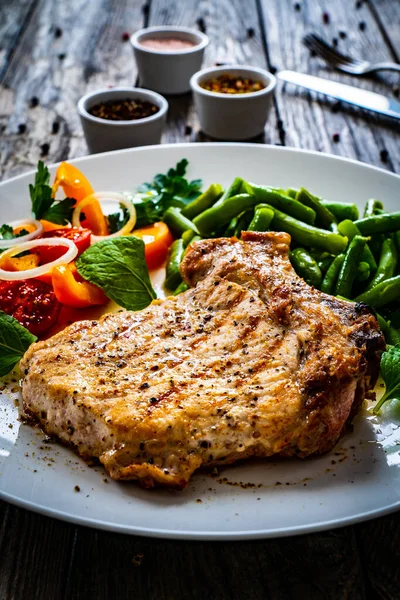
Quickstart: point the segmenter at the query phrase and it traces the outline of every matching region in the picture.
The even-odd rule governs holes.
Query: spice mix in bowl
[[[131,36],[131,42],[138,69],[140,83],[143,87],[157,91],[163,94],[169,94],[173,95],[182,94],[190,91],[190,77],[201,68],[205,48],[209,42],[208,37],[203,33],[197,30],[183,27],[169,26],[159,26],[142,29]]]
[[[216,139],[229,140],[248,140],[260,135],[263,131],[272,106],[273,94],[276,84],[276,78],[267,71],[256,67],[239,65],[215,67],[202,70],[193,75],[190,82],[194,97],[195,105],[203,132]]]
[[[165,122],[168,109],[168,103],[164,97],[150,90],[128,87],[118,87],[110,89],[99,90],[81,98],[78,103],[78,110],[90,154],[124,148],[148,145],[160,143],[162,132]]]

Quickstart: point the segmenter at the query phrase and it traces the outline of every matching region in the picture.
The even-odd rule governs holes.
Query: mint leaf
[[[375,406],[372,412],[377,413],[385,402],[396,398],[400,398],[400,344],[396,344],[395,346],[391,346],[387,351],[382,354],[381,363],[381,374],[386,387],[385,393]]]
[[[79,274],[85,279],[101,288],[107,296],[124,308],[135,311],[140,310],[149,305],[157,297],[151,284],[145,259],[144,248],[144,242],[140,239],[133,236],[121,236],[116,238],[101,241],[88,248],[78,259],[76,263]]]
[[[30,196],[32,203],[32,211],[36,219],[41,219],[49,209],[55,200],[52,196],[52,189],[49,185],[50,179],[50,174],[48,169],[42,161],[38,161],[37,172],[36,171],[34,185],[30,184],[29,189]]]
[[[7,375],[20,360],[30,345],[38,339],[33,335],[15,319],[0,310],[0,376]]]
[[[72,214],[76,203],[75,199],[70,198],[67,198],[55,203],[45,212],[41,218],[45,219],[53,223],[62,225],[66,225],[72,221]]]

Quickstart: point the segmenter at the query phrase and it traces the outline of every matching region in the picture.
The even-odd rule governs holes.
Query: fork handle
[[[389,62],[380,62],[382,63],[377,63],[373,65],[370,69],[370,71],[388,70],[393,71],[400,72],[400,64]]]

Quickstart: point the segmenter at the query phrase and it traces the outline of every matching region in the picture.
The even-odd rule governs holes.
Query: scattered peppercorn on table
[[[359,79],[327,70],[322,60],[312,56],[300,41],[306,33],[315,32],[344,53],[376,62],[399,60],[400,52],[400,4],[394,0],[315,2],[284,0],[218,0],[206,4],[193,0],[133,0],[129,3],[101,0],[85,4],[77,0],[64,3],[28,0],[2,4],[0,11],[1,46],[0,75],[1,179],[5,179],[34,168],[39,158],[51,163],[87,154],[75,106],[78,99],[92,89],[136,83],[137,72],[129,42],[130,34],[143,27],[162,24],[194,27],[206,32],[210,39],[203,66],[240,62],[273,70],[290,69],[332,79],[397,98],[400,93],[398,75],[384,72],[378,78]],[[398,515],[391,515],[355,526],[295,538],[246,542],[180,542],[125,536],[53,520],[0,501],[0,597],[7,599],[29,598],[111,598],[162,599],[289,598],[399,598],[398,553],[400,522]],[[305,148],[353,158],[400,174],[399,127],[394,123],[289,86],[278,87],[273,111],[260,142]],[[390,281],[391,257],[394,251],[389,239],[383,248],[379,268],[364,238],[386,224],[378,203],[372,202],[367,216],[356,221],[352,204],[318,203],[319,221],[327,230],[332,212],[340,223],[340,234],[349,238],[352,256],[357,256],[359,281],[376,272],[373,288],[364,290],[361,300],[380,297],[380,277]],[[190,94],[168,98],[170,109],[163,142],[208,142],[199,127]],[[286,228],[290,226],[279,191],[250,184],[252,191],[237,184],[245,208],[255,195],[257,208],[248,229],[267,228],[273,219],[285,219]],[[200,196],[186,213],[177,215],[172,207],[166,221],[175,232],[185,231],[184,219],[192,221],[200,234],[222,217],[215,200],[223,191],[216,185]],[[291,258],[329,293],[339,271],[346,272],[339,236],[333,233],[323,240],[337,257],[327,266],[323,282],[310,258],[298,247]],[[316,208],[307,190],[297,190],[303,201],[291,203],[292,219],[307,223]],[[213,81],[208,84],[228,93],[247,93],[258,81]],[[108,115],[141,114],[152,106],[99,107]],[[184,241],[178,238],[173,249],[178,263]],[[349,279],[344,278],[336,284],[345,296]],[[179,283],[172,263],[169,275],[172,286]],[[384,293],[398,294],[399,286],[396,280]],[[224,202],[224,219],[230,203]]]

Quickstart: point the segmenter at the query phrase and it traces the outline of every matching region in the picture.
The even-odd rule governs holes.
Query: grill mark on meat
[[[191,245],[181,267],[183,278],[195,287],[175,298],[154,301],[146,310],[137,313],[123,312],[103,317],[95,326],[90,322],[75,324],[50,339],[31,346],[20,365],[24,374],[22,394],[25,409],[37,418],[46,432],[75,447],[81,456],[99,458],[114,479],[138,479],[145,488],[160,484],[181,489],[200,465],[226,464],[250,456],[306,456],[327,451],[334,445],[341,432],[375,382],[384,343],[374,315],[364,307],[329,297],[310,287],[294,273],[288,258],[289,235],[273,233],[244,233],[240,242],[236,238],[204,240]],[[95,366],[100,357],[105,366]]]

